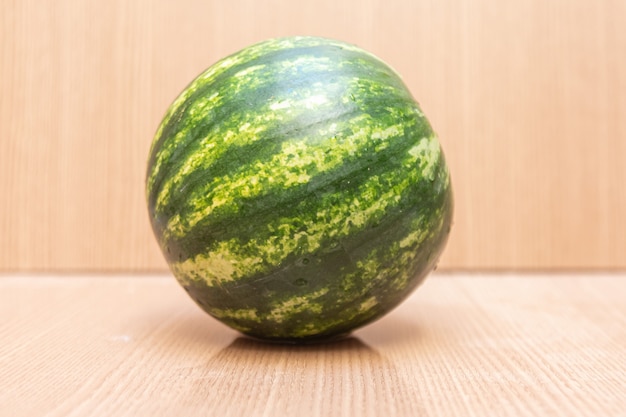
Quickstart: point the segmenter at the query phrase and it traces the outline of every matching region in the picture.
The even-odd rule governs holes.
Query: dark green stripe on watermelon
[[[147,177],[147,197],[153,229],[174,274],[191,295],[207,312],[241,331],[261,337],[283,339],[320,337],[340,333],[378,317],[403,299],[430,270],[445,245],[453,208],[447,168],[434,132],[398,76],[375,57],[349,45],[313,38],[296,38],[265,42],[224,59],[199,76],[169,108],[152,145]]]

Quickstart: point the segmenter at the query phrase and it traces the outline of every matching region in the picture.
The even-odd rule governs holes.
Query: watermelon
[[[211,316],[247,335],[268,341],[305,342],[337,338],[383,316],[408,296],[436,265],[450,233],[453,202],[448,169],[437,137],[420,108],[397,73],[375,56],[351,44],[313,37],[292,37],[266,40],[218,61],[192,81],[172,103],[158,128],[150,150],[146,183],[147,203],[153,231],[174,276],[194,301]]]

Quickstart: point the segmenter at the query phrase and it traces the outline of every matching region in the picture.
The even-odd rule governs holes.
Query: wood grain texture
[[[168,104],[195,75],[218,59],[249,44],[269,37],[308,34],[339,38],[373,51],[395,67],[403,76],[440,135],[451,168],[456,198],[456,221],[450,244],[440,265],[447,269],[524,268],[626,268],[626,167],[626,30],[626,2],[570,0],[507,2],[492,0],[394,1],[274,0],[262,2],[246,0],[217,1],[185,0],[179,2],[143,0],[80,1],[1,0],[0,19],[0,270],[163,270],[165,266],[150,231],[146,215],[143,186],[146,159],[152,136]]]
[[[623,300],[626,289],[626,275],[434,275],[400,307],[381,320],[336,343],[305,346],[270,345],[243,338],[200,311],[170,276],[94,276],[49,277],[10,276],[0,279],[0,371],[0,415],[5,416],[274,416],[278,415],[321,416],[601,416],[626,416],[626,305]]]

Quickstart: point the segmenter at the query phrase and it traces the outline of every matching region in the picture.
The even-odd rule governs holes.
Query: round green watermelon
[[[295,37],[269,40],[249,47],[219,61],[193,80],[171,105],[158,128],[150,151],[146,182],[147,202],[153,231],[174,276],[198,305],[210,315],[247,335],[268,340],[294,342],[322,340],[344,335],[384,315],[406,298],[436,265],[450,232],[453,204],[449,173],[436,134],[398,74],[375,56],[357,47],[337,41],[311,37]]]

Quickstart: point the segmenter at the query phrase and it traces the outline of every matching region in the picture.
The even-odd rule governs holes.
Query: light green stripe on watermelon
[[[237,320],[242,321],[250,321],[258,323],[262,321],[258,314],[257,309],[253,308],[233,309],[229,309],[211,308],[210,312],[214,316],[221,319]]]
[[[239,309],[232,309],[208,308],[210,313],[216,317],[222,319],[241,321],[250,321],[258,323],[265,321],[271,321],[275,323],[280,323],[296,314],[306,311],[310,313],[317,314],[321,312],[323,307],[321,303],[318,303],[314,301],[327,294],[329,290],[327,287],[318,291],[304,295],[297,295],[274,304],[269,312],[261,316],[257,308]],[[363,303],[363,309],[371,308],[374,301],[371,299]]]
[[[324,288],[317,291],[303,295],[297,295],[283,301],[274,304],[270,312],[266,315],[265,319],[277,323],[281,323],[297,314],[301,313],[305,311],[315,314],[321,313],[323,306],[322,304],[314,301],[330,292],[328,288]]]

